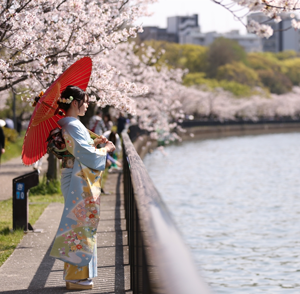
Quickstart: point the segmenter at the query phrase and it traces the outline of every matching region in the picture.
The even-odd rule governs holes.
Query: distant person
[[[126,123],[126,119],[123,114],[121,111],[117,120],[117,132],[120,136],[122,132],[125,128]]]
[[[14,129],[14,123],[12,119],[8,118],[5,119],[6,125],[6,127],[12,129]]]
[[[114,152],[114,153],[119,154],[121,151],[122,150],[120,138],[118,134],[117,133],[117,127],[115,126],[113,126],[111,130],[105,132],[103,135],[105,137],[114,144],[116,148]]]
[[[97,109],[96,114],[90,119],[89,124],[89,129],[96,134],[101,136],[106,130],[103,120],[101,116],[102,113],[100,109]]]
[[[18,118],[17,121],[17,131],[19,135],[20,135],[20,134],[22,130],[22,122],[20,118]]]
[[[121,151],[122,147],[121,148],[121,143],[119,135],[117,133],[117,127],[115,126],[114,125],[110,131],[106,131],[103,135],[105,137],[114,144],[116,148],[115,149],[114,151],[108,154],[107,161],[107,166],[110,172],[117,170],[120,171],[122,170],[122,165],[118,160],[118,156]]]
[[[104,114],[103,118],[105,127],[106,129],[106,131],[110,131],[113,126],[113,121],[112,123],[111,118],[109,114],[107,113],[105,114]]]
[[[4,127],[6,124],[5,120],[1,119],[0,120],[0,127]]]
[[[5,154],[5,137],[4,132],[2,128],[3,125],[4,127],[5,123],[3,120],[0,121],[4,122],[4,124],[2,123],[0,123],[0,164],[1,162],[1,157],[4,152]]]

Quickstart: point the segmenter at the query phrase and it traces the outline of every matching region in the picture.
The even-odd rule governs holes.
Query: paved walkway
[[[17,157],[0,165],[0,200],[5,200],[11,198],[12,198],[12,180],[17,177],[27,173],[33,171],[33,167],[31,166],[25,166],[22,162],[20,157]],[[47,159],[48,155],[47,155],[43,157],[42,168],[41,174],[42,172],[42,174],[46,172],[48,167],[48,163]]]
[[[32,233],[26,234],[16,249],[6,262],[0,268],[0,293],[14,294],[33,293],[74,293],[74,291],[68,291],[62,278],[63,272],[63,262],[55,259],[49,256],[52,242],[56,232],[63,209],[63,205],[58,203],[54,203],[49,205],[34,226],[35,229],[43,229],[43,233]],[[112,194],[101,196],[101,219],[99,224],[97,233],[98,247],[98,277],[93,280],[95,285],[93,290],[80,291],[80,293],[95,293],[110,294],[133,293],[128,290],[130,287],[126,222],[124,218],[123,193],[123,189],[122,174],[109,174],[105,187],[105,191]]]

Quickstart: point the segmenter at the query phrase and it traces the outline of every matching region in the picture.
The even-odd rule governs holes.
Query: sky
[[[149,6],[149,11],[153,12],[153,16],[140,18],[137,24],[142,23],[143,26],[157,26],[161,28],[166,28],[167,24],[167,17],[179,15],[183,16],[187,15],[198,14],[199,24],[201,28],[201,32],[206,32],[215,31],[223,33],[232,30],[239,30],[241,34],[246,34],[246,29],[240,22],[234,19],[233,15],[224,8],[214,3],[210,0],[158,0],[158,2]]]

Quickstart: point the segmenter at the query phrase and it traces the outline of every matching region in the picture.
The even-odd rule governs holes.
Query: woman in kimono
[[[65,202],[62,218],[53,245],[50,255],[64,261],[64,277],[67,289],[91,289],[93,286],[92,278],[97,277],[97,257],[96,234],[99,218],[100,193],[101,191],[100,183],[102,171],[105,169],[107,153],[115,151],[115,146],[104,137],[99,138],[92,140],[87,130],[79,120],[77,116],[84,116],[88,106],[88,97],[86,93],[78,87],[72,86],[68,86],[61,94],[58,103],[60,109],[65,111],[66,115],[61,119],[58,122],[61,127],[66,149],[62,159],[62,166],[61,187]],[[105,143],[105,148],[96,149],[96,145]]]

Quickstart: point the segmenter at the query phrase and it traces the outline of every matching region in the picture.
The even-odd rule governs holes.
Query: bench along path
[[[74,291],[67,291],[63,279],[63,262],[55,259],[49,256],[52,242],[58,227],[63,208],[63,204],[54,203],[49,205],[34,226],[35,229],[43,229],[43,233],[30,233],[26,234],[16,249],[6,262],[0,268],[0,293],[14,294],[25,293],[74,293]],[[94,287],[92,290],[80,291],[80,293],[105,293],[109,294],[118,293],[131,293],[130,289],[130,278],[129,274],[127,237],[124,207],[122,174],[109,174],[105,186],[105,191],[111,193],[108,195],[101,195],[101,217],[97,232],[98,248],[98,277],[94,279]]]

